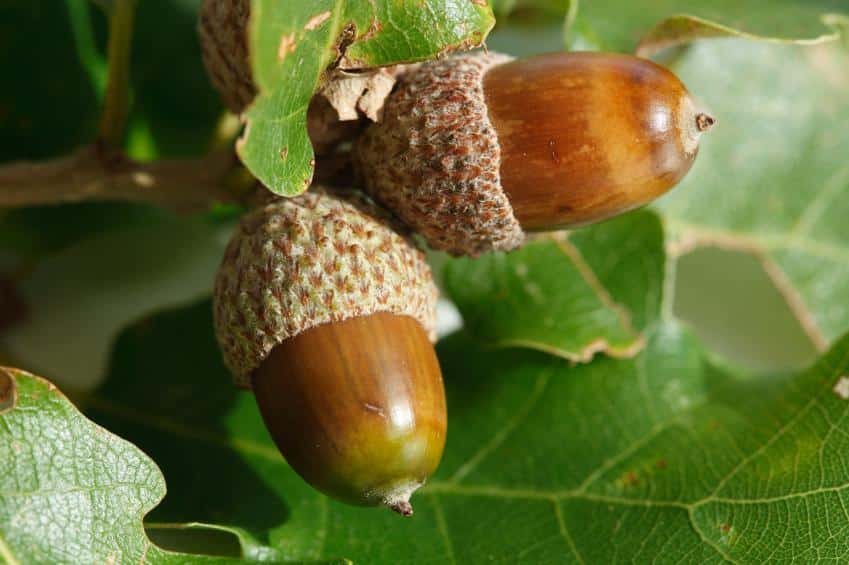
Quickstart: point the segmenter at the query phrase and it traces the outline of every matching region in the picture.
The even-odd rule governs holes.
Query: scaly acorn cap
[[[203,60],[209,77],[214,87],[219,91],[226,106],[235,113],[241,113],[256,96],[256,87],[252,77],[249,55],[247,29],[250,12],[250,0],[203,0],[200,7],[198,23],[198,30]]]
[[[427,63],[417,71],[400,76],[396,88],[384,106],[382,119],[368,128],[355,142],[353,153],[355,163],[362,172],[365,164],[381,163],[379,167],[369,166],[364,186],[375,198],[423,236],[431,247],[457,255],[475,256],[491,250],[511,250],[521,245],[525,236],[500,182],[501,153],[496,132],[489,118],[483,87],[483,77],[490,68],[511,61],[512,57],[495,53],[470,53]]]
[[[251,388],[251,375],[276,345],[315,326],[381,312],[410,316],[419,322],[434,342],[438,291],[423,253],[406,237],[392,228],[389,217],[364,197],[353,195],[344,199],[315,188],[299,197],[278,199],[245,215],[228,245],[216,278],[214,292],[214,319],[216,335],[227,366],[234,375],[236,384],[243,388]]]

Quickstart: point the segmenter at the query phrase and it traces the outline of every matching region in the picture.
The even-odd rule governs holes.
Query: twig
[[[214,152],[202,158],[141,163],[130,160],[117,151],[109,152],[101,146],[84,147],[70,155],[42,162],[19,162],[0,166],[0,208],[88,201],[120,200],[151,203],[183,212],[207,209],[213,202],[230,203],[240,201],[238,187],[231,185],[239,166],[232,149]]]
[[[73,34],[78,58],[92,85],[99,99],[102,99],[108,75],[107,63],[97,48],[91,21],[90,0],[68,0],[66,3],[68,12],[70,27]]]
[[[129,63],[135,5],[135,0],[115,0],[109,22],[108,59],[108,79],[102,115],[100,125],[100,138],[109,145],[117,146],[121,143],[128,114],[129,94]]]

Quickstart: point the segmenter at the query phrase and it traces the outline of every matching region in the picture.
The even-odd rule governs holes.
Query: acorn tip
[[[716,122],[715,118],[710,115],[706,113],[699,113],[696,117],[696,126],[700,132],[704,132],[710,129]]]
[[[388,505],[389,508],[395,512],[405,517],[409,517],[413,515],[413,508],[409,501],[403,500],[399,500],[401,501],[396,501]]]

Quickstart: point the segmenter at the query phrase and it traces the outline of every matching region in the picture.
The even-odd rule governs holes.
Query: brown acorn
[[[446,432],[446,406],[440,370],[433,347],[437,291],[422,252],[387,223],[387,217],[364,199],[344,200],[316,189],[295,199],[279,199],[246,215],[229,245],[216,279],[214,301],[216,334],[226,362],[240,386],[253,389],[263,419],[278,448],[295,471],[316,488],[340,500],[357,505],[384,505],[406,516],[413,512],[408,498],[435,471],[442,454]]]
[[[247,27],[250,14],[250,0],[202,0],[199,11],[198,22],[198,31],[202,56],[210,81],[219,92],[225,105],[234,113],[241,113],[256,96],[256,87],[252,77],[248,46]]]
[[[516,60],[496,53],[472,53],[423,64],[415,71],[402,75],[384,105],[382,121],[372,125],[355,141],[354,159],[367,191],[427,239],[430,246],[457,255],[475,255],[492,250],[509,250],[521,245],[525,232],[575,227],[602,220],[649,203],[681,181],[697,155],[700,136],[715,122],[711,116],[702,111],[675,74],[652,62],[632,56],[585,52],[551,54]]]

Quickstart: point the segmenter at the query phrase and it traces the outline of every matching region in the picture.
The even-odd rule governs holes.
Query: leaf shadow
[[[291,510],[246,461],[244,451],[234,448],[240,441],[277,456],[269,439],[260,436],[256,442],[235,437],[228,428],[228,422],[239,422],[233,428],[253,430],[265,435],[252,396],[234,387],[228,370],[223,366],[213,333],[212,310],[209,299],[196,304],[154,315],[126,329],[116,341],[106,381],[85,404],[87,415],[99,424],[137,445],[160,466],[167,484],[167,494],[163,500],[145,519],[150,522],[198,522],[238,524],[264,543],[268,543],[268,532],[288,519]],[[284,467],[282,458],[276,464]]]
[[[10,409],[14,407],[16,395],[14,381],[10,373],[0,367],[0,414],[2,414]]]
[[[202,62],[201,49],[196,30],[200,0],[151,0],[138,3],[132,50],[131,79],[134,88],[135,102],[134,114],[149,130],[159,150],[170,156],[200,154],[204,151],[223,108],[218,93],[213,89]]]

